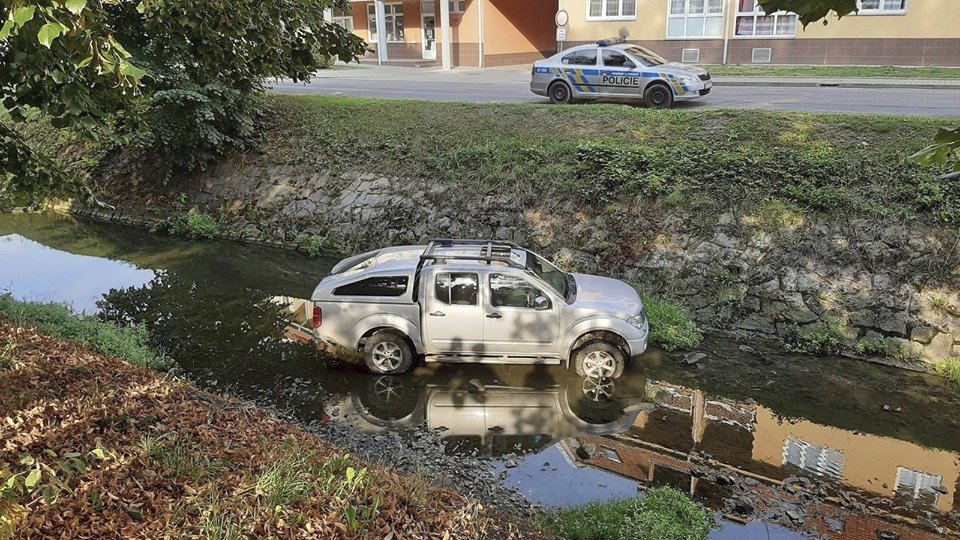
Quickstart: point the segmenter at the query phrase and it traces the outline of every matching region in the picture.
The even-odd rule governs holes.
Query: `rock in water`
[[[701,360],[706,358],[707,354],[700,352],[693,352],[685,356],[683,360],[686,364],[690,365],[695,364]]]

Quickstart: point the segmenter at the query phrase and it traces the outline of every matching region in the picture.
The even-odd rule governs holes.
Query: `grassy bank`
[[[915,219],[960,220],[960,181],[947,182],[936,179],[941,171],[924,168],[907,161],[911,154],[927,145],[943,120],[881,116],[823,115],[753,111],[653,110],[617,105],[556,106],[499,104],[462,104],[344,98],[272,96],[260,159],[275,164],[333,172],[358,169],[435,180],[453,185],[467,184],[511,194],[532,205],[548,198],[600,210],[617,201],[658,201],[668,207],[713,209],[781,201],[804,210]]]
[[[960,181],[938,181],[941,171],[909,163],[908,156],[927,145],[944,119],[867,115],[831,115],[759,111],[689,110],[656,111],[620,105],[600,104],[563,107],[534,104],[464,104],[317,96],[268,96],[261,122],[262,142],[241,159],[246,165],[289,166],[298,171],[363,171],[436,181],[454,186],[463,184],[514,195],[519,202],[568,201],[600,211],[617,201],[658,202],[669,208],[723,209],[732,206],[783,204],[800,210],[951,222],[960,221]],[[158,169],[153,162],[129,171],[130,153],[109,152],[66,136],[47,137],[49,129],[29,124],[23,128],[32,145],[50,154],[58,155],[69,169],[86,173],[121,156],[126,167],[115,176],[117,182],[136,182],[140,191],[146,190]]]
[[[390,532],[404,538],[472,538],[488,533],[498,538],[498,527],[510,527],[502,520],[493,523],[482,508],[452,492],[363,462],[243,402],[206,393],[189,384],[21,326],[0,315],[0,429],[0,539],[18,537],[45,538],[101,537],[148,538],[382,538]]]
[[[886,66],[831,66],[755,65],[735,65],[713,65],[705,66],[713,76],[738,76],[801,77],[848,78],[852,77],[861,78],[952,79],[960,79],[960,68],[942,67],[908,67]]]

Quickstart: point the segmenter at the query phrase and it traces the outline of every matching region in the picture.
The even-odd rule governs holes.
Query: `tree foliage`
[[[324,9],[345,4],[345,0],[2,0],[0,15],[0,96],[5,114],[0,115],[0,144],[6,156],[0,160],[0,189],[11,183],[28,188],[50,184],[55,171],[46,170],[48,165],[21,141],[10,123],[23,120],[29,107],[46,112],[54,126],[75,128],[90,133],[109,116],[122,110],[126,136],[166,157],[171,166],[194,170],[202,168],[226,152],[244,146],[254,138],[256,105],[267,78],[282,77],[305,82],[319,66],[319,59],[333,57],[352,61],[364,51],[363,41],[339,26],[323,22]]]
[[[826,25],[826,18],[832,14],[840,18],[858,10],[857,0],[759,0],[759,3],[766,13],[773,13],[781,10],[796,13],[801,23],[805,27],[812,22],[823,20]],[[916,161],[926,165],[937,165],[950,164],[954,171],[960,172],[960,127],[953,129],[942,129],[937,132],[933,144],[911,157]]]
[[[348,62],[363,53],[364,44],[360,39],[338,25],[328,24],[323,21],[323,10],[334,5],[332,0],[144,0],[138,4],[124,2],[106,8],[119,38],[147,70],[146,89],[149,99],[144,117],[146,128],[140,130],[140,142],[157,150],[173,165],[188,170],[201,169],[226,152],[243,147],[254,137],[256,105],[266,79],[282,77],[304,82],[318,69],[320,57],[333,56]]]

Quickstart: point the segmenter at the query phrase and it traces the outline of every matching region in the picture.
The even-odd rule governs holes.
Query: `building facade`
[[[528,63],[556,52],[554,17],[558,9],[558,0],[448,0],[445,6],[443,0],[378,0],[374,1],[352,0],[350,12],[333,11],[331,20],[344,26],[368,42],[370,50],[366,58],[384,63],[418,65],[444,65],[446,47],[446,66],[482,67]],[[449,29],[444,40],[444,25]],[[378,30],[383,27],[382,40]]]
[[[838,19],[831,16],[825,24],[814,23],[805,28],[800,25],[795,14],[781,13],[766,15],[755,0],[559,0],[559,7],[569,13],[566,47],[617,36],[648,47],[673,60],[707,64],[763,64],[960,66],[960,3],[956,0],[859,0],[860,12]]]

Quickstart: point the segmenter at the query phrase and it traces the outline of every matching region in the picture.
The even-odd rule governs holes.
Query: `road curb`
[[[816,87],[833,88],[849,88],[872,89],[886,88],[895,89],[919,89],[960,90],[960,82],[944,84],[920,83],[883,83],[847,81],[784,81],[780,80],[766,81],[749,80],[744,81],[713,79],[714,86],[740,87],[779,87],[812,88]]]

